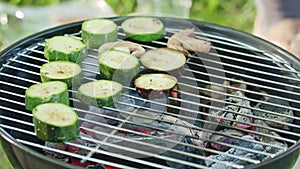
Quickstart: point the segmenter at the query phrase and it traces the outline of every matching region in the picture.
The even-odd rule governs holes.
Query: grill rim
[[[256,48],[260,49],[262,45],[264,50],[278,56],[286,62],[292,68],[299,71],[300,69],[300,60],[293,55],[287,51],[261,38],[255,36],[249,33],[238,30],[228,27],[206,22],[189,19],[176,18],[162,17],[156,17],[163,20],[171,21],[169,22],[183,20],[191,23],[201,29],[205,28],[210,30],[214,30],[220,35],[233,35],[243,40],[242,42],[248,42],[252,44]],[[0,71],[7,60],[15,56],[19,51],[29,47],[37,43],[46,38],[48,38],[58,34],[68,34],[68,31],[72,33],[76,31],[78,32],[81,25],[84,20],[75,22],[46,29],[23,38],[17,41],[8,47],[3,50],[0,54]],[[45,156],[40,156],[40,153],[35,151],[20,143],[8,133],[1,127],[0,128],[1,144],[3,145],[3,140],[20,149],[30,154],[42,159],[59,165],[65,167],[70,167],[74,168],[75,166],[49,158]],[[277,161],[287,157],[292,154],[296,153],[300,151],[300,139],[293,145],[288,147],[287,150],[273,158],[269,158],[257,164],[253,164],[245,167],[246,168],[259,168],[264,167],[267,165],[273,164]],[[131,17],[136,17],[134,16],[127,16],[123,17],[112,17],[106,18],[114,21],[119,22]],[[3,148],[6,153],[5,146]]]

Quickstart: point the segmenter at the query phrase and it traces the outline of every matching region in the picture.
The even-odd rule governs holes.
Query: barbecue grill
[[[188,28],[196,28],[196,38],[207,40],[213,44],[209,53],[190,53],[184,67],[174,74],[179,79],[177,88],[172,90],[177,97],[171,94],[164,100],[160,99],[149,100],[142,98],[137,95],[133,86],[124,86],[123,99],[118,102],[116,106],[97,108],[81,103],[75,98],[76,87],[69,89],[71,104],[80,117],[81,129],[80,141],[68,142],[61,144],[46,143],[38,139],[35,135],[31,112],[25,111],[24,95],[27,88],[31,85],[40,82],[40,66],[48,61],[43,56],[44,39],[59,35],[72,36],[80,39],[81,22],[72,23],[43,31],[23,39],[7,48],[1,53],[0,86],[0,117],[1,143],[9,159],[15,168],[33,169],[70,168],[201,168],[289,168],[293,166],[299,154],[300,120],[300,89],[299,85],[300,67],[300,61],[289,53],[278,47],[252,35],[228,28],[212,24],[192,20],[173,18],[160,18],[166,26],[167,36],[161,40],[140,44],[147,50],[166,46],[167,39],[175,33]],[[81,63],[85,74],[83,81],[90,81],[101,78],[97,66],[97,51],[89,48],[89,54],[86,60]],[[217,112],[226,112],[256,121],[260,120],[269,124],[274,123],[285,127],[264,126],[252,122],[242,121],[225,115],[221,117]],[[251,110],[258,114],[243,114],[225,108],[230,105]],[[169,117],[169,120],[162,119],[153,119],[148,115],[136,113],[140,110],[157,113],[164,117]],[[234,101],[229,103],[228,98],[247,100],[250,106],[240,105]],[[244,95],[239,95],[215,89],[211,86],[216,86],[227,91],[231,89]],[[111,18],[118,26],[128,17]],[[119,26],[118,33],[118,39],[123,40],[127,38]],[[214,134],[220,138],[227,138],[235,143],[212,139]],[[261,151],[241,144],[262,147]],[[204,92],[221,96],[216,98],[208,96]],[[237,135],[221,131],[235,130]],[[184,129],[194,134],[179,132],[179,129]],[[276,110],[285,110],[294,113],[286,114]],[[213,145],[221,146],[227,150],[216,149]],[[249,128],[237,127],[231,124],[240,124]],[[197,145],[190,140],[198,141],[202,144]],[[246,88],[235,86],[242,83]],[[91,129],[89,124],[99,126]],[[160,125],[172,127],[161,129]],[[224,155],[232,160],[223,160]],[[231,85],[225,85],[224,81],[229,81]],[[69,148],[60,149],[59,145]],[[249,156],[239,155],[245,153]],[[263,158],[250,158],[254,156]],[[270,103],[270,99],[276,100]],[[141,119],[146,123],[140,123]],[[270,149],[275,151],[264,151]],[[267,116],[260,116],[259,113]],[[229,123],[222,123],[224,120]]]

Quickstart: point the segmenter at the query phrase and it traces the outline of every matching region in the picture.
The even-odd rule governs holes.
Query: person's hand
[[[263,38],[287,50],[299,58],[300,58],[300,19],[283,19],[271,25],[264,25],[264,28],[260,27],[257,26],[255,30],[254,29],[254,34]]]

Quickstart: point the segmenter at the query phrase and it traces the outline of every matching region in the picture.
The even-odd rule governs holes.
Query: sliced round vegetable
[[[72,62],[64,61],[52,61],[54,62],[49,62],[42,65],[41,70],[40,68],[41,80],[42,82],[53,81],[61,81],[66,83],[68,87],[71,87],[80,84],[82,77],[83,77],[82,72],[80,65]]]
[[[60,103],[47,103],[36,106],[32,111],[33,115],[33,121],[35,129],[35,132],[38,138],[45,141],[54,142],[62,142],[74,140],[78,138],[79,134],[79,125],[78,116],[76,112],[70,107]]]
[[[178,51],[172,49],[166,48],[159,48],[151,50],[150,50],[145,53],[141,56],[141,63],[146,67],[153,70],[162,71],[170,71],[175,70],[182,67],[185,63],[186,62],[186,58],[184,54]]]
[[[113,21],[106,19],[91,19],[84,22],[83,21],[82,28],[82,32],[81,34],[83,42],[90,48],[91,48],[95,49],[100,47],[103,43],[108,42],[112,42],[117,40],[117,26]]]
[[[100,75],[104,78],[107,79],[119,82],[124,84],[129,82],[139,73],[139,69],[140,65],[138,59],[134,56],[126,52],[121,51],[117,50],[108,50],[99,54],[98,58]]]
[[[133,40],[144,42],[149,42],[163,38],[166,34],[165,28],[164,25],[159,19],[151,17],[134,17],[126,20],[121,24],[121,26],[127,37]]]
[[[67,61],[76,62],[74,63],[80,62],[84,59],[87,54],[87,50],[85,45],[79,40],[69,36],[56,36],[49,39],[46,39],[45,41],[44,56],[50,61]]]
[[[25,108],[28,110],[32,111],[35,106],[45,103],[53,102],[61,103],[67,105],[69,105],[69,95],[67,85],[66,83],[58,81],[50,81],[52,82],[47,82],[43,83],[35,84],[29,87],[25,92]]]
[[[109,106],[114,104],[114,102],[118,100],[120,96],[120,92],[122,91],[123,87],[120,83],[108,80],[96,80],[98,81],[89,82],[81,85],[78,90],[77,93],[77,98],[84,103],[89,104],[95,106],[101,106],[99,107],[105,106]]]
[[[166,97],[170,89],[171,89],[176,85],[177,81],[178,80],[174,77],[166,74],[161,74],[153,73],[151,74],[145,74],[137,78],[134,83],[137,91],[141,97],[146,98],[159,98]]]

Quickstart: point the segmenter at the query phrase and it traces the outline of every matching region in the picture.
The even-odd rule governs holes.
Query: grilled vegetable
[[[45,141],[56,142],[62,142],[74,140],[78,138],[79,134],[79,125],[78,116],[74,110],[70,107],[60,103],[47,103],[39,105],[33,109],[33,119],[35,130],[35,132],[38,138]]]
[[[35,84],[29,87],[25,92],[25,104],[26,109],[32,111],[32,109],[38,105],[45,103],[52,102],[52,103],[56,102],[66,104],[64,105],[69,105],[69,95],[67,85],[66,83],[58,81],[54,81],[50,82],[47,82],[43,83]]]
[[[113,21],[106,19],[91,19],[84,22],[83,21],[82,28],[82,32],[81,34],[83,42],[90,48],[96,49],[104,43],[107,42],[112,42],[117,40],[117,26]]]
[[[164,25],[159,19],[150,17],[134,17],[126,20],[121,24],[121,26],[127,37],[133,40],[144,42],[149,42],[160,39],[164,37],[166,33]]]
[[[178,50],[187,54],[190,53],[187,51],[201,52],[208,53],[211,47],[211,43],[210,42],[199,39],[196,39],[194,33],[195,30],[193,29],[186,29],[175,34],[169,38],[167,43],[167,47],[170,48],[177,50]]]
[[[53,61],[55,62],[51,62],[43,64],[40,70],[41,77],[41,81],[43,82],[52,81],[62,81],[64,82],[70,87],[80,84],[80,82],[82,78],[82,71],[80,65],[77,64],[72,62],[64,61]]]
[[[137,57],[138,57],[144,53],[145,51],[145,49],[140,45],[136,43],[128,41],[120,41],[116,42],[108,42],[100,46],[100,48],[98,50],[99,53],[101,53],[107,50],[111,49],[123,51],[127,53],[129,53]]]
[[[46,39],[45,41],[44,56],[50,61],[63,61],[80,62],[84,59],[87,54],[86,46],[79,40],[69,36],[56,36],[49,39]]]
[[[138,59],[134,56],[128,53],[122,51],[114,50],[108,50],[104,52],[99,54],[98,58],[100,75],[104,78],[122,83],[127,83],[131,81],[133,77],[137,75],[139,72],[139,63]]]
[[[99,80],[97,81],[89,82],[84,84],[79,87],[77,94],[77,98],[84,103],[89,104],[95,106],[109,106],[114,104],[114,101],[118,100],[120,96],[120,92],[122,91],[123,87],[120,83],[108,80]]]
[[[170,71],[175,70],[182,67],[185,64],[186,60],[185,55],[180,52],[172,49],[166,48],[156,48],[158,49],[150,50],[148,51],[141,56],[141,63],[146,67],[153,70],[162,71]]]
[[[137,91],[141,97],[146,98],[165,98],[170,89],[174,87],[176,85],[177,81],[178,80],[174,77],[166,74],[146,74],[137,78],[134,83]]]

